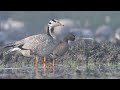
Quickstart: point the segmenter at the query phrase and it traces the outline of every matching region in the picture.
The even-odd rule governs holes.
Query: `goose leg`
[[[54,74],[55,66],[54,68],[55,64],[55,60],[53,58],[53,72]]]
[[[38,56],[36,56],[36,78],[38,78]]]
[[[44,73],[46,76],[46,56],[44,56]]]

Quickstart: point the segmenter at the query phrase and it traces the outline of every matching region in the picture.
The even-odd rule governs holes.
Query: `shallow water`
[[[85,68],[83,68],[81,65],[79,68],[75,69],[69,68],[71,67],[66,67],[62,65],[57,65],[55,68],[55,72],[53,73],[52,69],[48,68],[46,72],[47,76],[46,74],[46,77],[43,71],[43,67],[41,67],[43,66],[39,67],[38,79],[120,79],[120,71],[119,67],[118,69],[112,68],[114,69],[109,68],[103,69],[105,70],[99,69],[94,69],[96,68],[92,69],[88,67],[88,68],[83,67]],[[36,79],[35,68],[36,67],[28,67],[24,68],[0,68],[0,79]],[[106,70],[108,69],[110,70]]]

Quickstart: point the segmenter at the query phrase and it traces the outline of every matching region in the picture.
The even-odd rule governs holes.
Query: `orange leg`
[[[38,78],[38,56],[36,56],[36,78]]]
[[[44,56],[44,73],[46,76],[46,56]]]

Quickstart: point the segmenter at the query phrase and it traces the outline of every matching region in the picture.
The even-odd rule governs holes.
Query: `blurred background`
[[[79,37],[86,38],[94,38],[96,41],[101,42],[107,40],[111,41],[114,39],[116,30],[117,30],[117,34],[120,30],[119,31],[120,25],[120,11],[0,11],[0,44],[2,45],[13,42],[17,40],[19,40],[28,36],[31,35],[42,33],[44,32],[44,29],[47,24],[49,21],[50,20],[55,18],[56,19],[60,19],[64,24],[65,22],[65,27],[63,28],[58,27],[56,31],[56,36],[60,37],[58,38],[63,38],[66,33],[68,32],[72,32],[77,35],[77,40]],[[119,35],[116,36],[119,38]]]

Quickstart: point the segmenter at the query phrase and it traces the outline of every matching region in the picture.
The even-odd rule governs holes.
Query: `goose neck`
[[[47,31],[47,35],[51,36],[52,37],[51,33],[55,32],[54,31],[54,28],[49,26],[48,25]]]

